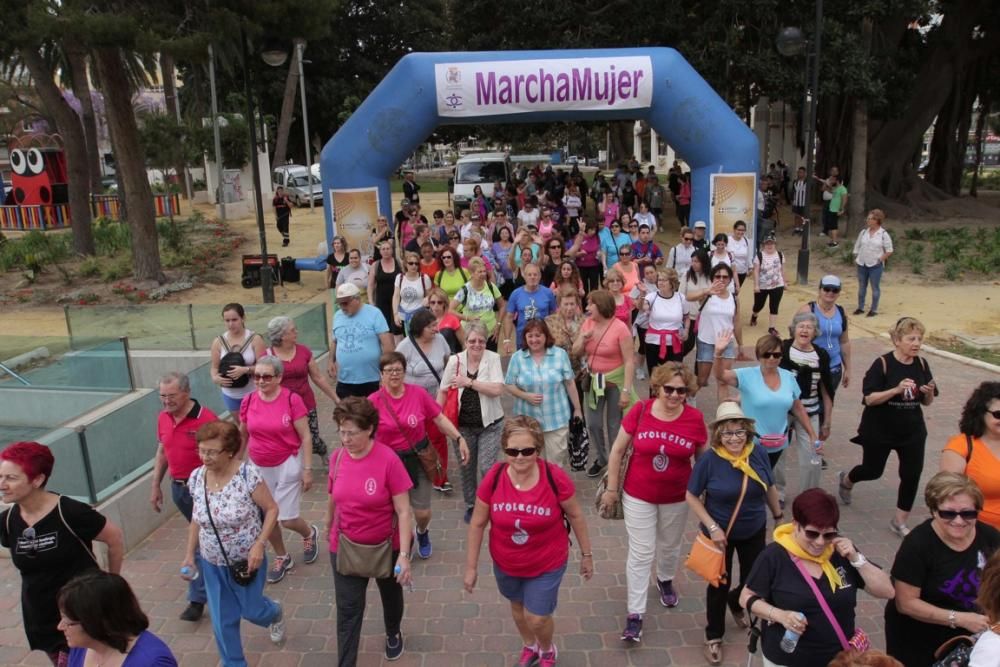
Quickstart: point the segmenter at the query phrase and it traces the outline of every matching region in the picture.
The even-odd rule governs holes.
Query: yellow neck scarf
[[[716,454],[721,458],[730,462],[733,467],[749,476],[749,478],[760,484],[767,492],[767,486],[749,463],[749,457],[755,445],[750,442],[744,449],[739,456],[733,455],[721,445],[716,446],[713,448]]]
[[[834,548],[833,544],[828,544],[819,557],[813,556],[801,548],[793,537],[794,523],[786,523],[775,528],[773,534],[774,542],[780,544],[791,555],[797,556],[798,558],[820,564],[823,572],[827,578],[834,593],[843,586],[841,577],[830,561]]]

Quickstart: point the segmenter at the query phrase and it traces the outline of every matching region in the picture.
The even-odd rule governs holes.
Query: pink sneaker
[[[520,655],[519,661],[517,663],[517,667],[535,667],[538,663],[540,654],[539,653],[536,646],[524,646]]]
[[[554,667],[557,663],[558,651],[554,643],[551,651],[540,653],[539,658],[538,667]]]

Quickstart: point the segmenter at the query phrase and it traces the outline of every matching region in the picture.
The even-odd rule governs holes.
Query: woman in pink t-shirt
[[[576,498],[573,482],[560,467],[540,458],[544,437],[541,425],[531,416],[515,416],[506,419],[501,437],[501,447],[506,460],[494,466],[480,484],[468,534],[464,587],[471,594],[478,580],[478,561],[486,525],[490,525],[489,548],[499,592],[510,601],[513,618],[524,644],[517,664],[550,667],[556,664],[557,650],[553,642],[554,626],[553,616],[557,603],[559,587],[567,566],[569,545],[568,532],[571,527],[580,548],[580,575],[588,581],[593,574],[593,555],[585,517]]]
[[[370,578],[341,573],[337,558],[345,540],[361,545],[378,545],[391,538],[395,573],[387,572],[376,580],[382,604],[386,635],[385,654],[391,661],[403,653],[403,643],[400,627],[404,610],[403,586],[411,582],[412,513],[408,493],[413,484],[403,464],[391,449],[375,442],[375,433],[382,416],[367,398],[349,397],[338,404],[333,413],[343,447],[331,457],[328,490],[330,497],[326,515],[337,611],[338,665],[352,665],[356,663],[365,608],[365,594]]]
[[[623,421],[612,448],[608,468],[608,489],[600,501],[607,507],[617,500],[625,452],[631,446],[632,454],[624,479],[624,495],[621,499],[629,545],[626,567],[628,595],[626,624],[621,637],[623,641],[640,642],[643,615],[646,610],[649,577],[655,555],[657,563],[656,581],[661,604],[666,607],[676,607],[679,598],[671,583],[676,573],[687,515],[686,490],[692,471],[692,459],[701,454],[708,438],[702,412],[686,404],[686,396],[697,389],[697,379],[681,362],[669,361],[655,368],[649,382],[657,398],[643,401],[633,407]]]
[[[277,356],[265,355],[257,360],[254,371],[256,390],[244,397],[240,409],[240,429],[249,459],[257,466],[268,488],[278,505],[280,526],[271,531],[269,540],[276,554],[275,560],[267,575],[268,583],[279,582],[293,566],[292,558],[285,548],[281,527],[294,531],[303,537],[304,562],[311,564],[318,556],[318,527],[306,523],[300,516],[301,494],[312,487],[312,451],[306,406],[298,394],[281,386],[285,366]]]
[[[269,320],[267,332],[270,347],[266,349],[266,354],[277,356],[285,366],[280,385],[294,392],[302,399],[307,410],[307,419],[312,442],[312,452],[324,461],[327,457],[327,446],[320,433],[316,399],[310,384],[310,380],[320,388],[335,404],[340,401],[325,374],[320,371],[314,359],[310,348],[297,342],[297,328],[293,320],[286,316],[278,316]]]
[[[420,386],[404,382],[407,360],[400,352],[392,351],[382,355],[379,364],[382,377],[380,389],[368,397],[379,412],[378,427],[375,438],[378,443],[388,446],[400,457],[414,485],[409,492],[409,500],[415,517],[417,540],[416,553],[424,560],[433,554],[428,528],[431,517],[431,488],[434,481],[427,478],[417,458],[417,452],[431,446],[428,427],[432,423],[440,432],[458,442],[462,466],[469,462],[468,445],[455,426],[444,416],[441,408],[429,392]]]
[[[587,473],[589,477],[599,477],[607,465],[609,448],[604,436],[605,424],[609,435],[617,433],[621,422],[623,411],[637,399],[634,390],[634,358],[630,328],[615,316],[615,297],[610,290],[597,290],[589,293],[587,311],[589,317],[583,324],[573,346],[573,354],[583,356],[591,376],[590,389],[585,396],[584,406],[586,422],[595,451],[594,461]]]

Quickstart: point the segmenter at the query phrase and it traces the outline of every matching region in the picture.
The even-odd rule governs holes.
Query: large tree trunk
[[[960,195],[961,179],[968,140],[968,132],[980,77],[978,67],[963,69],[952,91],[936,119],[925,180],[954,196]]]
[[[74,93],[80,102],[82,111],[81,116],[85,138],[86,152],[86,163],[89,169],[91,193],[97,194],[103,191],[101,164],[101,158],[98,142],[97,125],[87,68],[87,57],[85,49],[68,38],[64,43],[64,48],[72,75]]]
[[[983,159],[984,136],[986,125],[986,120],[990,114],[991,102],[991,97],[988,91],[981,98],[977,118],[975,136],[976,141],[974,170],[972,175],[969,194],[973,197],[978,197],[978,181]]]
[[[852,186],[848,204],[848,214],[847,227],[844,231],[846,238],[850,238],[850,224],[853,220],[855,225],[861,225],[865,217],[867,202],[867,167],[869,132],[867,102],[860,98],[854,101],[852,149],[850,178]],[[865,56],[870,53],[872,34],[872,20],[866,17],[862,21],[862,42]]]
[[[92,231],[89,192],[89,173],[86,157],[86,144],[80,118],[67,102],[53,79],[51,72],[37,50],[30,48],[19,49],[22,60],[31,75],[38,95],[46,109],[53,118],[62,137],[67,166],[68,194],[74,252],[85,255],[94,255],[95,249]]]
[[[275,144],[272,169],[286,163],[288,140],[293,119],[296,99],[298,80],[297,62],[294,49],[298,47],[293,48],[293,55],[289,59],[289,67],[286,79]],[[300,39],[293,40],[297,46]]]
[[[131,92],[120,49],[104,47],[95,50],[95,59],[106,101],[106,112],[114,143],[118,169],[124,186],[124,197],[128,208],[134,272],[136,280],[155,280],[162,283],[166,279],[162,271],[152,195],[147,176],[143,152],[140,145],[138,129],[132,105]]]

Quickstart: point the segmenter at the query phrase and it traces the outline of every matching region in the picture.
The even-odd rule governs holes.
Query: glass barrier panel
[[[130,481],[150,468],[155,455],[157,444],[156,419],[162,408],[157,391],[151,391],[129,402],[95,421],[86,427],[85,436],[95,485],[99,501],[108,495],[108,489],[120,481]]]

